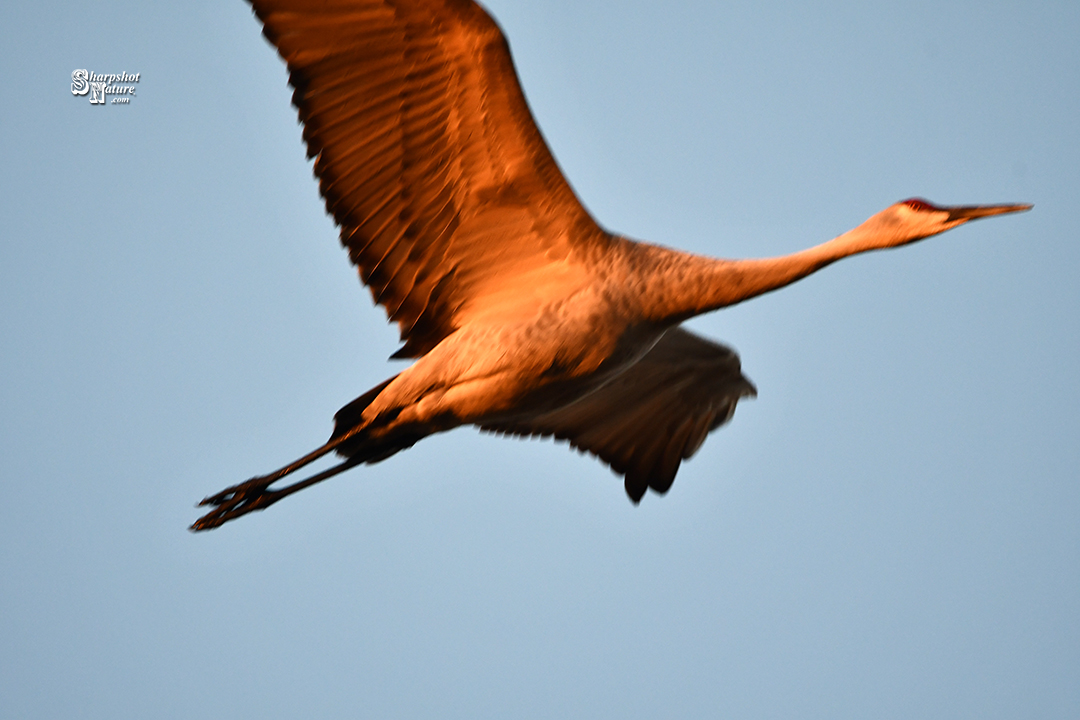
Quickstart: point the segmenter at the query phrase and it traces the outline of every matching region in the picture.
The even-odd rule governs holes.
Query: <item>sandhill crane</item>
[[[908,244],[979,218],[1027,210],[1031,205],[939,207],[918,198],[894,204],[842,236],[784,258],[714,260],[628,239],[602,229],[576,198],[540,134],[520,88],[505,38],[485,9],[468,0],[252,0],[265,34],[286,61],[307,148],[328,210],[340,227],[340,239],[376,302],[399,324],[403,346],[392,356],[417,362],[339,410],[329,442],[272,474],[253,478],[201,501],[213,509],[191,527],[208,530],[361,463],[376,463],[437,432],[468,424],[502,434],[555,437],[596,455],[625,477],[625,491],[636,504],[649,488],[666,493],[679,467],[755,388],[741,373],[737,353],[679,327],[683,320],[781,288],[849,255]],[[271,485],[332,450],[345,461],[277,491]]]

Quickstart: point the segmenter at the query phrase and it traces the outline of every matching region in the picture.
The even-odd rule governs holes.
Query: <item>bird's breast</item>
[[[547,411],[566,405],[605,385],[643,357],[661,337],[666,328],[645,322],[634,314],[633,303],[624,297],[625,288],[596,277],[584,281],[569,272],[545,277],[547,289],[556,288],[558,292],[538,292],[539,283],[522,286],[517,294],[509,287],[487,296],[488,306],[468,313],[464,324],[407,371],[412,395],[449,392],[451,388],[476,387],[483,400],[455,410],[462,419],[477,423],[472,407],[491,409],[490,419]]]

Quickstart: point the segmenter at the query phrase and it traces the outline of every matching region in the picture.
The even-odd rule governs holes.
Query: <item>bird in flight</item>
[[[679,327],[689,318],[781,288],[849,255],[908,244],[980,218],[1027,210],[1024,204],[940,207],[919,198],[896,203],[831,241],[779,258],[732,260],[707,258],[633,240],[607,231],[592,218],[561,173],[525,102],[506,40],[494,20],[472,0],[251,0],[266,36],[286,62],[307,149],[324,200],[364,284],[400,329],[403,346],[391,357],[416,359],[412,365],[338,410],[329,442],[273,473],[248,480],[202,500],[211,509],[190,528],[208,530],[360,464],[381,461],[430,435],[468,424],[503,435],[554,437],[597,456],[623,477],[626,494],[636,504],[649,488],[661,494],[669,489],[682,461],[692,456],[710,432],[730,419],[740,398],[756,395],[734,351]],[[331,451],[344,458],[335,466],[277,490],[273,484]]]

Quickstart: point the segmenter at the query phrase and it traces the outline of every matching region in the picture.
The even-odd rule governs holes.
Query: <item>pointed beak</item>
[[[962,221],[968,221],[998,215],[1030,210],[1034,206],[1030,204],[1009,204],[1007,205],[963,206],[941,208],[949,212],[947,222]]]

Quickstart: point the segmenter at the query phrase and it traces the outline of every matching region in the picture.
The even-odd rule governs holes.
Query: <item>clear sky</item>
[[[622,234],[729,258],[781,254],[829,239],[897,200],[919,195],[938,203],[1035,202],[1032,213],[981,221],[909,248],[850,259],[790,288],[692,322],[697,331],[735,346],[760,393],[682,469],[670,493],[632,506],[608,468],[550,442],[502,440],[466,428],[430,439],[378,466],[361,468],[209,534],[187,533],[202,496],[293,459],[326,440],[335,410],[395,371],[396,334],[359,284],[317,195],[280,61],[241,0],[162,2],[9,2],[0,7],[0,65],[6,86],[0,125],[0,717],[23,718],[1057,718],[1080,717],[1080,237],[1080,6],[1077,2],[773,3],[493,0],[488,5],[509,36],[527,97],[566,175],[600,223]],[[130,105],[97,107],[70,92],[71,72],[141,73]]]

